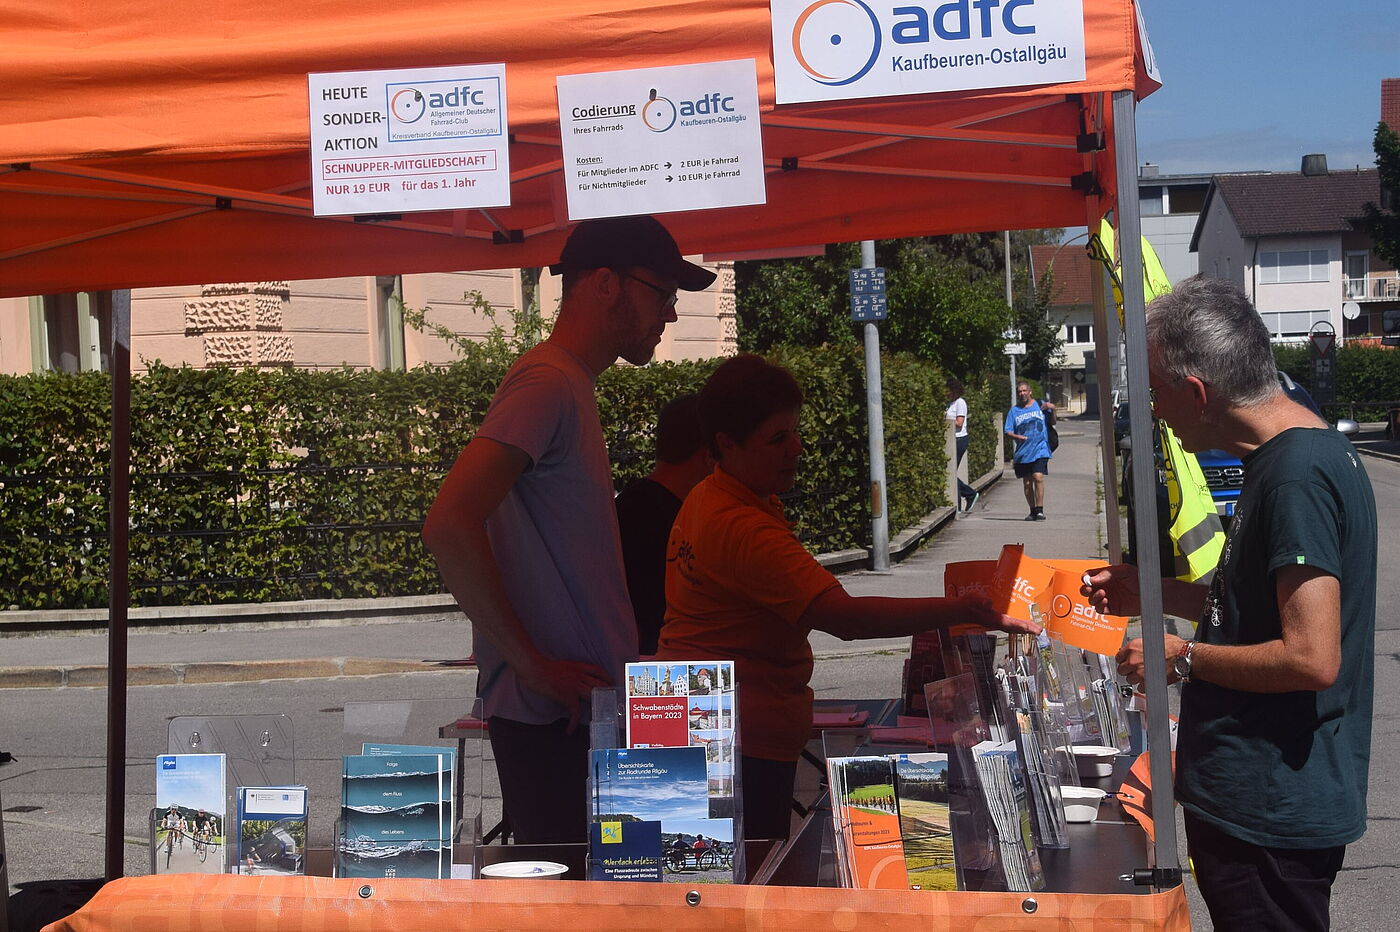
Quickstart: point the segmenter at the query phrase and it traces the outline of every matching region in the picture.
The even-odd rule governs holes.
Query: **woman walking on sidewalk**
[[[948,401],[945,418],[954,421],[956,452],[954,468],[955,475],[960,468],[968,447],[969,439],[967,424],[968,406],[964,396],[964,388],[959,379],[949,376],[945,383]],[[959,502],[959,516],[970,512],[977,502],[979,493],[958,475],[957,479]]]

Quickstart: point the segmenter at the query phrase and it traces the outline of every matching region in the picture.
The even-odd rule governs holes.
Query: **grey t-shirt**
[[[625,580],[611,481],[610,465],[597,409],[593,374],[578,358],[546,341],[523,355],[504,377],[476,435],[521,449],[532,461],[486,524],[510,602],[539,650],[551,658],[588,662],[601,667],[621,686],[624,664],[637,658],[637,635]],[[486,637],[476,637],[474,647],[485,714],[533,724],[545,724],[568,716],[569,712],[552,700],[525,689]]]

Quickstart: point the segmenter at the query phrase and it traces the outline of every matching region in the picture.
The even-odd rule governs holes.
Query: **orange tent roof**
[[[1087,66],[1084,82],[1038,87],[775,106],[767,0],[602,0],[473,1],[435,0],[392,6],[368,0],[307,0],[270,9],[264,0],[111,0],[97,5],[14,0],[8,6],[0,80],[0,296],[168,284],[543,265],[556,258],[566,224],[555,75],[751,58],[757,62],[768,192],[767,205],[672,214],[666,218],[686,252],[725,252],[905,235],[1082,224],[1090,179],[1112,196],[1111,152],[1079,152],[1079,135],[1109,131],[1105,92],[1131,89],[1144,96],[1156,86],[1143,76],[1133,0],[1084,0]],[[307,73],[451,65],[505,61],[511,130],[512,206],[504,209],[430,212],[374,222],[312,217],[309,186]]]

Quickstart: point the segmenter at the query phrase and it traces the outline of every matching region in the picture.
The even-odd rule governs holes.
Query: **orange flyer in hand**
[[[992,600],[992,587],[997,561],[985,560],[948,563],[945,567],[945,589],[944,594],[946,598],[959,598],[969,595],[980,595]],[[986,633],[986,630],[979,625],[957,625],[949,628],[947,633],[951,636]]]
[[[1004,545],[996,565],[991,596],[993,608],[1009,616],[1043,625],[1050,601],[1054,570],[1043,562],[1025,556],[1023,545]]]
[[[1088,561],[1054,561],[1055,565],[1051,599],[1044,621],[1049,634],[1059,637],[1068,645],[1111,657],[1115,655],[1123,643],[1128,620],[1125,616],[1106,615],[1097,611],[1080,592],[1084,573],[1103,566],[1102,562]]]

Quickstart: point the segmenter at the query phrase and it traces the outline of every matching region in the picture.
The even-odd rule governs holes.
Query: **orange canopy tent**
[[[932,234],[1095,224],[1115,202],[1120,175],[1135,176],[1134,101],[1155,89],[1133,0],[1083,0],[1086,78],[1075,83],[775,106],[768,3],[763,0],[538,0],[427,0],[391,6],[368,0],[307,0],[270,7],[264,0],[106,0],[11,0],[6,7],[0,95],[0,296],[236,281],[539,266],[556,259],[567,227],[555,76],[744,58],[756,61],[767,186],[766,205],[668,214],[666,221],[687,253],[737,253],[822,243]],[[312,215],[307,73],[430,67],[504,61],[511,137],[511,207],[356,218]],[[108,873],[120,873],[125,735],[125,361],[114,368],[112,669],[109,720]],[[1139,276],[1124,275],[1130,375],[1139,380],[1147,367]],[[1117,205],[1124,268],[1139,263],[1136,197]],[[1160,592],[1144,580],[1144,616],[1160,647]],[[1154,566],[1155,532],[1150,520],[1139,523],[1139,553]],[[1157,864],[1175,864],[1174,836],[1159,831]],[[1134,411],[1134,432],[1146,435],[1146,398]]]
[[[1106,92],[1155,88],[1144,75],[1132,0],[1084,0],[1086,80],[1074,84],[775,106],[768,3],[757,0],[635,0],[514,2],[434,0],[390,7],[364,0],[315,0],[270,8],[261,0],[228,0],[214,5],[167,0],[18,0],[8,5],[0,90],[0,296],[159,285],[538,266],[555,259],[567,225],[555,84],[556,75],[740,59],[757,61],[768,204],[670,215],[666,221],[687,253],[721,253],[898,236],[1085,224],[1086,198],[1114,192],[1111,150],[1097,149],[1110,128]],[[397,219],[315,218],[311,211],[307,72],[451,66],[504,61],[512,138],[510,208],[406,214]]]

